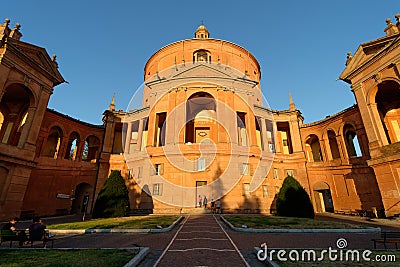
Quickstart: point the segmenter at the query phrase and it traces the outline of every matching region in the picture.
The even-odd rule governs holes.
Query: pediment
[[[225,69],[225,66],[217,66],[206,63],[194,63],[193,65],[189,67],[183,68],[173,75],[172,74],[171,78],[203,78],[207,77],[220,78],[237,78],[234,76]]]
[[[8,41],[8,46],[15,55],[35,69],[39,71],[53,81],[55,85],[62,83],[64,80],[57,67],[57,63],[53,62],[47,52],[44,48],[33,45],[19,41]]]
[[[372,61],[372,60],[381,56],[385,55],[388,50],[392,47],[396,45],[400,45],[400,34],[395,34],[397,35],[388,36],[377,39],[360,45],[357,50],[353,57],[349,60],[347,65],[343,72],[340,74],[339,78],[347,82],[349,82],[353,73],[362,68]]]

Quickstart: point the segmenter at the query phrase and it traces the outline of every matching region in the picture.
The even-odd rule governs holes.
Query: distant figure
[[[212,198],[211,203],[211,212],[214,213],[215,211],[215,202]]]
[[[200,194],[198,197],[198,201],[199,207],[202,207],[202,198]]]
[[[207,208],[208,201],[206,196],[204,196],[203,201],[204,208]]]
[[[221,203],[219,198],[216,202],[216,213],[221,213]]]

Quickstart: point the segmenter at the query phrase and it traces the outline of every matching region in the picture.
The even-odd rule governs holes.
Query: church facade
[[[274,110],[263,105],[260,83],[261,71],[256,59],[247,49],[228,41],[212,38],[204,24],[198,27],[193,38],[175,42],[162,48],[152,55],[145,65],[142,107],[116,111],[114,99],[103,115],[103,125],[91,125],[47,108],[47,104],[55,86],[64,82],[55,57],[51,58],[43,48],[21,41],[20,25],[9,28],[9,19],[0,25],[0,202],[0,221],[12,216],[24,217],[90,212],[97,195],[112,169],[121,171],[129,190],[132,213],[173,213],[189,211],[199,205],[199,198],[210,201],[220,199],[223,212],[260,213],[274,213],[275,199],[285,177],[289,175],[297,179],[310,195],[315,211],[378,216],[390,216],[400,213],[400,127],[400,71],[400,27],[398,14],[396,23],[387,20],[386,36],[360,45],[354,55],[348,54],[345,69],[339,78],[350,84],[357,104],[319,121],[305,124],[291,97],[287,110]]]

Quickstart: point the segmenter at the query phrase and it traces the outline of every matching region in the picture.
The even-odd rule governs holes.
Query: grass
[[[400,250],[371,250],[371,255],[367,255],[370,261],[364,261],[362,254],[365,250],[358,250],[359,254],[359,262],[355,261],[356,257],[352,258],[350,253],[346,262],[346,250],[343,250],[342,260],[340,260],[340,254],[339,250],[336,254],[333,254],[333,256],[337,255],[337,260],[333,261],[330,260],[327,252],[323,260],[318,260],[322,250],[316,250],[316,261],[290,261],[288,254],[290,251],[290,249],[285,249],[286,253],[284,258],[287,258],[287,261],[281,261],[277,260],[276,253],[273,258],[274,262],[278,263],[281,267],[304,266],[319,266],[330,267],[337,266],[352,267],[356,266],[360,267],[377,266],[384,266],[395,267],[399,266],[398,260],[400,259]],[[298,250],[301,260],[301,252],[302,250]],[[376,259],[380,259],[379,263]],[[375,257],[379,254],[378,258]]]
[[[79,267],[118,266],[123,266],[135,256],[138,252],[138,250],[119,249],[90,249],[68,250],[50,250],[12,249],[0,249],[0,266],[18,267],[21,266],[54,266],[61,267],[74,266]]]
[[[247,225],[248,228],[265,229],[349,229],[366,228],[366,226],[354,224],[339,222],[329,221],[325,221],[313,219],[304,218],[286,217],[275,216],[259,215],[242,215],[238,216],[234,215],[225,215],[224,218],[230,222],[233,226],[238,227],[242,227],[242,225]]]
[[[159,225],[164,228],[170,226],[173,222],[179,218],[179,216],[152,216],[139,216],[123,217],[115,218],[97,219],[89,220],[81,222],[77,222],[57,224],[51,224],[47,225],[48,229],[64,230],[83,229],[151,229],[155,228]]]

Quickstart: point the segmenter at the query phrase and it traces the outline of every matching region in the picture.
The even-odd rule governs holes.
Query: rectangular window
[[[248,175],[249,173],[249,167],[247,163],[243,163],[242,166],[242,175]]]
[[[242,146],[247,146],[247,140],[246,121],[246,113],[244,112],[237,112],[237,118],[238,136],[238,144]]]
[[[127,180],[133,179],[133,177],[134,173],[132,169],[128,169],[126,177]]]
[[[294,171],[290,169],[286,170],[287,177],[288,176],[294,177]]]
[[[138,167],[137,177],[140,178],[142,177],[142,167]]]
[[[273,178],[275,179],[279,179],[279,176],[278,169],[274,168],[273,173]]]
[[[245,196],[249,196],[250,194],[250,183],[244,183],[243,186],[244,194]]]
[[[156,116],[156,122],[154,141],[154,145],[158,147],[160,146],[164,146],[165,144],[166,123],[167,112],[161,112],[163,113],[157,113]]]
[[[130,143],[137,144],[138,138],[139,123],[138,119],[137,121],[132,122],[131,131],[131,138]]]
[[[198,158],[197,170],[200,171],[205,171],[205,158],[199,157],[201,158]]]
[[[158,196],[162,195],[162,184],[158,183],[157,184],[153,184],[153,195],[158,195]]]
[[[163,164],[155,164],[155,175],[162,175],[163,173]]]
[[[267,185],[263,185],[262,187],[263,191],[263,197],[268,197],[268,192]]]
[[[267,134],[267,138],[269,150],[271,152],[275,152],[275,145],[274,130],[274,126],[272,121],[268,119],[265,120]]]

